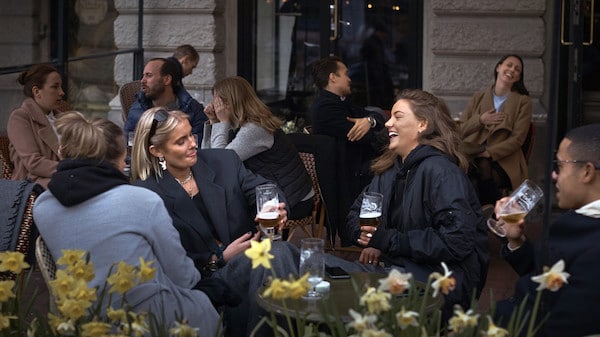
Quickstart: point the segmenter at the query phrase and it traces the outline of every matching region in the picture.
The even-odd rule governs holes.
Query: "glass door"
[[[560,37],[560,44],[559,95],[558,102],[559,106],[558,123],[563,129],[559,130],[559,140],[563,133],[574,127],[581,125],[600,122],[600,44],[598,39],[600,12],[598,4],[593,0],[561,0],[560,17],[561,22]]]
[[[240,0],[238,4],[238,73],[250,81],[262,99],[271,106],[274,112],[301,125],[310,106],[315,91],[311,74],[311,65],[322,57],[333,55],[341,57],[350,70],[353,92],[352,99],[355,104],[366,106],[377,106],[385,110],[390,109],[394,94],[406,87],[421,87],[421,72],[422,1],[394,0],[256,0],[252,2]]]

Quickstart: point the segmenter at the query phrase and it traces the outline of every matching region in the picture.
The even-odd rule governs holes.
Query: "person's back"
[[[57,123],[57,129],[61,137],[61,148],[66,159],[62,159],[47,189],[36,201],[34,208],[34,218],[38,229],[55,259],[61,258],[63,249],[85,250],[89,253],[95,269],[95,276],[89,286],[102,288],[110,270],[118,262],[123,261],[130,265],[140,265],[140,257],[146,262],[152,261],[156,272],[153,278],[147,282],[134,286],[126,295],[127,301],[133,311],[151,311],[167,328],[183,317],[192,325],[214,333],[218,325],[218,315],[205,293],[193,289],[201,278],[192,261],[188,259],[162,200],[159,196],[145,189],[128,185],[128,179],[122,172],[126,151],[121,128],[110,121],[98,119],[88,122],[78,112],[64,115]],[[115,293],[112,297],[112,308],[119,308],[123,302],[120,295]],[[103,310],[109,304],[104,297]]]

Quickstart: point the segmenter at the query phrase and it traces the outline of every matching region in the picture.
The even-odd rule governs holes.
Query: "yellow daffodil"
[[[78,261],[82,261],[86,254],[87,254],[86,251],[80,250],[72,250],[64,249],[66,250],[61,250],[61,251],[63,255],[57,260],[56,264],[58,265],[67,266],[71,266],[78,262]]]
[[[541,284],[535,289],[538,291],[545,289],[547,289],[554,292],[558,290],[566,283],[568,283],[567,280],[570,276],[570,274],[564,271],[565,263],[562,259],[557,262],[548,270],[548,268],[544,266],[544,273],[541,275],[531,277],[531,280]]]
[[[10,271],[18,275],[24,269],[29,268],[29,264],[24,261],[24,254],[17,252],[10,251],[0,252],[0,272]]]
[[[59,310],[64,316],[73,320],[77,320],[78,318],[82,317],[86,314],[86,310],[91,306],[91,302],[79,300],[71,299],[65,299],[58,308]]]
[[[95,276],[94,271],[94,267],[93,263],[87,263],[82,260],[78,260],[71,264],[66,267],[66,271],[76,279],[81,280],[88,282],[94,279]]]
[[[269,253],[271,247],[271,240],[263,240],[260,242],[253,240],[251,242],[251,247],[245,251],[245,255],[252,260],[252,268],[254,269],[261,265],[267,269],[271,269],[271,265],[270,260],[275,257]]]
[[[4,329],[10,327],[10,322],[11,318],[13,320],[18,319],[18,317],[13,315],[7,316],[0,314],[0,329]]]
[[[71,336],[75,335],[76,329],[74,325],[72,320],[68,319],[70,320],[60,322],[55,330],[62,335],[67,336]]]
[[[139,265],[140,270],[139,275],[140,273],[140,278],[142,282],[146,282],[153,279],[155,275],[156,271],[156,268],[150,266],[154,263],[154,261],[150,261],[146,262],[141,256],[139,259],[140,263],[140,267]]]
[[[69,292],[68,297],[73,299],[91,302],[95,301],[97,299],[96,290],[95,288],[89,288],[87,283],[83,280],[79,280],[75,282],[73,289]]]
[[[454,316],[449,319],[449,326],[450,330],[454,331],[457,333],[461,333],[465,329],[469,327],[473,327],[477,326],[479,314],[474,314],[473,310],[470,309],[465,313],[461,307],[457,306],[454,311]]]
[[[286,286],[286,282],[280,279],[276,278],[270,282],[270,283],[268,287],[264,290],[263,295],[265,297],[270,297],[274,299],[283,299],[287,298],[288,292],[288,287]]]
[[[15,296],[14,292],[13,291],[15,285],[15,281],[9,280],[7,281],[0,281],[0,302],[4,302],[8,300],[10,298],[14,298]]]
[[[135,267],[129,265],[123,261],[120,261],[117,267],[117,271],[111,275],[107,279],[107,283],[112,287],[109,289],[109,293],[117,292],[122,295],[136,285],[137,285],[136,278]]]
[[[409,280],[413,277],[411,273],[402,273],[396,269],[392,269],[386,278],[379,280],[380,285],[378,290],[383,291],[387,291],[393,295],[397,295],[402,294],[406,290],[410,288]]]
[[[110,332],[111,326],[110,324],[96,321],[85,323],[81,325],[81,337],[101,337],[105,336]]]
[[[450,291],[454,290],[456,285],[456,281],[454,277],[449,277],[452,275],[452,271],[449,270],[446,264],[443,261],[441,264],[444,270],[444,276],[437,272],[431,273],[430,278],[436,279],[431,285],[434,290],[433,297],[436,297],[440,291],[446,296]]]
[[[404,306],[402,306],[401,311],[396,314],[396,316],[397,322],[401,329],[403,330],[410,326],[414,326],[417,327],[419,326],[418,319],[419,315],[417,312],[413,311],[406,311]]]
[[[52,330],[53,331],[57,331],[59,324],[63,322],[63,319],[51,313],[48,313],[48,322]]]
[[[375,323],[377,320],[377,315],[372,315],[366,314],[364,316],[350,308],[349,313],[352,317],[352,322],[346,324],[346,328],[352,328],[358,332],[361,332],[371,328],[375,327]]]
[[[107,316],[113,323],[125,321],[127,320],[127,314],[125,310],[123,309],[118,309],[116,310],[111,307],[109,307],[106,312]]]
[[[360,297],[359,303],[362,307],[366,305],[369,313],[378,314],[385,311],[390,310],[391,306],[389,302],[391,295],[388,293],[377,290],[373,287],[369,287],[365,293]]]
[[[489,323],[488,329],[482,333],[486,337],[505,337],[508,335],[508,331],[505,329],[496,326],[490,316],[487,316]]]
[[[305,273],[302,277],[295,281],[291,282],[288,289],[290,298],[294,299],[298,299],[307,294],[308,290],[310,290],[311,286],[309,282],[308,283],[308,278],[309,274]]]
[[[75,283],[75,279],[63,269],[58,269],[56,273],[56,279],[51,281],[50,282],[51,289],[53,293],[60,298],[65,298],[69,292],[73,289]]]
[[[141,337],[149,331],[148,323],[146,321],[146,314],[131,312],[131,311],[128,313],[132,321],[131,326],[132,331],[135,337]]]
[[[198,335],[199,328],[195,328],[191,327],[186,323],[188,322],[178,323],[180,322],[175,322],[175,327],[170,329],[169,332],[173,335],[177,337],[197,337]]]
[[[39,324],[38,319],[36,316],[31,322],[27,330],[26,337],[35,337]]]

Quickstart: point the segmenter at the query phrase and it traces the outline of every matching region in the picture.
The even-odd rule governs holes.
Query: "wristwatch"
[[[371,128],[374,128],[376,126],[377,122],[372,116],[368,116],[367,118],[371,125]]]

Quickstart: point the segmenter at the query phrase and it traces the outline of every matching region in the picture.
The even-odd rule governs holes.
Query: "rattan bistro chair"
[[[315,157],[313,153],[299,152],[300,157],[311,179],[314,192],[313,201],[313,208],[311,214],[303,218],[294,220],[288,220],[283,228],[289,229],[289,234],[287,240],[291,240],[296,229],[299,228],[303,230],[306,235],[319,238],[322,236],[325,220],[325,210],[315,164]],[[311,232],[308,231],[307,227],[310,227]],[[315,230],[315,224],[317,228]]]
[[[50,312],[55,313],[57,312],[55,297],[54,297],[50,283],[52,281],[56,279],[56,265],[51,253],[40,235],[36,240],[35,253],[36,259],[43,278],[48,288],[49,294],[50,308]]]
[[[132,105],[135,101],[136,97],[135,98],[136,93],[141,89],[141,83],[138,79],[137,81],[133,81],[122,85],[119,91],[119,96],[121,104],[122,110],[122,116],[124,123],[127,119],[128,113]]]
[[[9,151],[9,147],[10,141],[6,134],[2,134],[0,137],[0,168],[1,178],[9,180],[11,178],[14,167],[10,159]]]

